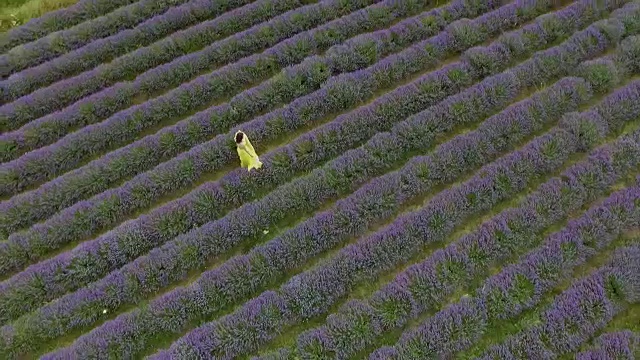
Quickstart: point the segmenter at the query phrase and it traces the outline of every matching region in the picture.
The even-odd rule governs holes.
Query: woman
[[[249,172],[250,171],[255,168],[256,169],[260,169],[262,165],[255,151],[246,134],[241,131],[237,131],[235,135],[235,139],[237,150],[241,163],[241,167],[247,168]]]

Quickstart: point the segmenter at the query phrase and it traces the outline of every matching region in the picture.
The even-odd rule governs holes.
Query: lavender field
[[[256,360],[395,359],[566,359],[589,360],[640,359],[640,0],[81,0],[0,35],[0,359],[252,359]],[[248,135],[264,166],[250,171],[240,166],[233,134],[240,130]]]

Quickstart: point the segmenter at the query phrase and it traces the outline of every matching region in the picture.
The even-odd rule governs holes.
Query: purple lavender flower
[[[367,314],[368,323],[380,323],[387,331],[390,326],[402,326],[422,312],[435,308],[459,287],[485,271],[490,265],[533,244],[533,238],[547,226],[596,197],[597,193],[586,195],[581,181],[588,179],[580,174],[598,170],[608,180],[599,187],[600,195],[621,176],[632,170],[624,166],[600,166],[605,156],[612,160],[621,154],[629,152],[627,141],[637,136],[638,132],[595,151],[586,162],[578,163],[564,173],[562,178],[555,178],[544,184],[525,200],[522,207],[505,211],[473,233],[463,237],[453,244],[435,253],[424,262],[410,267],[366,301],[357,303],[359,308],[368,309]],[[548,238],[547,245],[532,253],[517,266],[509,267],[500,274],[486,282],[478,294],[487,298],[487,316],[494,318],[516,314],[538,302],[542,293],[563,278],[563,266],[576,266],[615,238],[621,230],[635,226],[640,215],[634,201],[638,189],[630,189],[616,193],[577,220],[570,223],[564,231]],[[333,347],[325,350],[324,354],[340,354],[340,358],[347,357],[363,347],[352,347],[354,343],[368,344],[379,334],[379,330],[358,338],[358,342],[351,342],[347,345],[336,346],[336,338],[332,338]],[[589,232],[598,234],[602,240],[598,245],[586,242],[585,236]],[[557,210],[542,212],[540,206],[543,201],[560,205]],[[358,329],[355,322],[347,323],[341,322],[341,333]],[[411,348],[418,351],[423,341],[417,341]],[[332,335],[328,324],[318,329],[326,329]],[[640,142],[636,141],[636,151],[640,151]],[[305,353],[303,349],[297,348],[298,355]],[[617,208],[625,211],[612,211]]]
[[[465,219],[464,213],[483,208],[484,204],[475,204],[475,210],[467,209],[459,204],[473,188],[485,186],[500,173],[487,171],[486,181],[473,180],[462,186],[440,194],[425,208],[417,212],[400,218],[388,227],[356,244],[348,246],[328,262],[320,267],[293,277],[289,282],[282,286],[280,291],[284,300],[292,311],[291,318],[284,323],[291,324],[295,321],[312,317],[327,311],[329,306],[354,286],[355,282],[371,278],[399,262],[406,261],[407,257],[422,242],[417,243],[411,239],[426,239],[423,241],[436,241],[452,230],[454,225]],[[199,341],[204,341],[200,335],[204,331],[210,334],[207,338],[212,339],[216,337],[216,323],[210,323],[196,330],[190,335],[174,344],[170,351],[173,355],[184,354],[185,346],[190,349],[198,349],[202,346],[209,348],[212,345],[196,344],[187,339],[198,336]],[[527,157],[511,156],[490,167],[504,171],[509,166],[518,166],[522,160],[537,162],[532,152],[536,151],[543,157],[544,147],[534,144],[521,151]],[[311,346],[311,352],[330,350],[336,343],[324,341],[328,334],[320,330],[307,334],[314,340],[304,341],[305,347]],[[223,345],[219,351],[226,353],[231,352],[235,355],[243,353],[255,345],[240,349]],[[481,326],[483,317],[476,319],[472,312],[459,315],[466,319],[470,316],[475,319],[477,326]],[[493,189],[496,203],[501,192],[514,190],[512,189]],[[516,181],[512,183],[517,188],[524,187],[526,182]],[[474,326],[465,336],[476,333]],[[542,169],[547,169],[543,162],[538,165]],[[451,350],[459,347],[453,342]],[[418,224],[427,223],[427,228]],[[545,144],[546,138],[539,143]],[[207,344],[211,344],[211,340],[206,340]],[[479,315],[486,313],[480,310]],[[521,176],[529,176],[527,172]]]
[[[638,333],[627,330],[619,331],[602,334],[594,341],[595,345],[592,349],[584,351],[576,355],[576,360],[593,360],[620,359],[633,360],[635,356],[640,348],[640,336]]]
[[[147,20],[132,29],[125,29],[105,38],[95,40],[82,47],[50,60],[43,64],[26,69],[9,77],[6,82],[8,99],[14,100],[33,92],[38,89],[99,65],[108,59],[113,59],[120,64],[118,56],[127,51],[129,46],[137,41],[141,47],[155,42],[164,36],[169,35],[183,28],[191,26],[200,21],[228,12],[237,16],[238,12],[232,9],[248,4],[247,0],[237,0],[217,6],[209,0],[198,0],[186,3],[180,6],[170,8],[165,12]],[[179,38],[197,29],[201,30],[207,26],[199,25],[172,35],[174,39]],[[270,0],[269,4],[277,9],[283,5],[291,2],[281,2]],[[259,11],[246,21],[260,21]],[[265,1],[258,1],[249,8],[264,6]],[[220,30],[233,30],[237,29],[220,26]],[[147,60],[147,67],[157,63]],[[224,25],[218,19],[217,26]],[[61,106],[66,103],[61,102],[56,106]],[[227,14],[220,18],[228,18]],[[137,50],[132,53],[142,53]],[[197,43],[191,43],[196,47]],[[154,28],[156,33],[151,32]]]
[[[165,12],[172,6],[181,5],[189,0],[174,0],[168,3],[161,3],[150,0],[144,0],[117,9],[96,19],[90,20],[65,30],[48,35],[33,42],[23,45],[16,49],[9,50],[6,54],[0,56],[0,77],[5,77],[9,74],[40,64],[60,55],[80,47],[94,40],[114,34],[137,25],[147,19]]]
[[[443,225],[439,223],[438,216],[432,217],[431,223],[433,225],[437,225],[438,228],[446,229],[446,228],[451,226],[449,225],[447,225],[443,226]],[[223,227],[225,230],[229,230],[228,225],[223,225]],[[404,256],[400,253],[398,253],[398,256]],[[416,229],[412,229],[412,231],[414,230],[418,230],[417,227]],[[447,209],[447,211],[451,211],[451,209]],[[162,274],[162,272],[157,273],[160,274]],[[459,201],[461,200],[457,200],[455,201]],[[425,230],[421,230],[419,231],[423,231]],[[455,206],[452,207],[455,208]]]
[[[3,34],[0,44],[0,52],[4,53],[11,49],[20,45],[34,41],[49,34],[100,16],[109,13],[118,8],[136,2],[133,0],[111,0],[91,1],[81,0],[74,4],[64,8],[54,11],[45,13],[40,17],[29,21],[24,25],[14,28]]]
[[[483,359],[495,358],[505,354],[533,356],[537,358],[553,358],[576,350],[597,331],[603,328],[624,306],[621,301],[637,301],[640,287],[640,249],[636,246],[617,249],[609,263],[588,277],[578,280],[568,289],[555,298],[553,303],[540,315],[541,324],[511,336],[504,342],[489,349]],[[638,196],[640,192],[636,188],[628,190]]]

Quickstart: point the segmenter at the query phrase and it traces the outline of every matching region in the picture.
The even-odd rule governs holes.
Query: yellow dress
[[[241,167],[246,168],[249,172],[253,169],[259,169],[262,167],[262,163],[259,158],[246,134],[243,133],[242,140],[240,143],[236,142],[237,148],[237,152],[239,156],[241,163]],[[237,138],[238,133],[242,133],[239,131],[234,138]]]

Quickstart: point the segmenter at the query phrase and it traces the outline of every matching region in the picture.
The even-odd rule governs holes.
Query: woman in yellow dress
[[[246,134],[241,131],[237,131],[234,137],[236,142],[237,150],[241,163],[241,167],[247,168],[248,172],[255,168],[256,169],[260,169],[262,166],[262,162],[260,162],[259,158]]]

